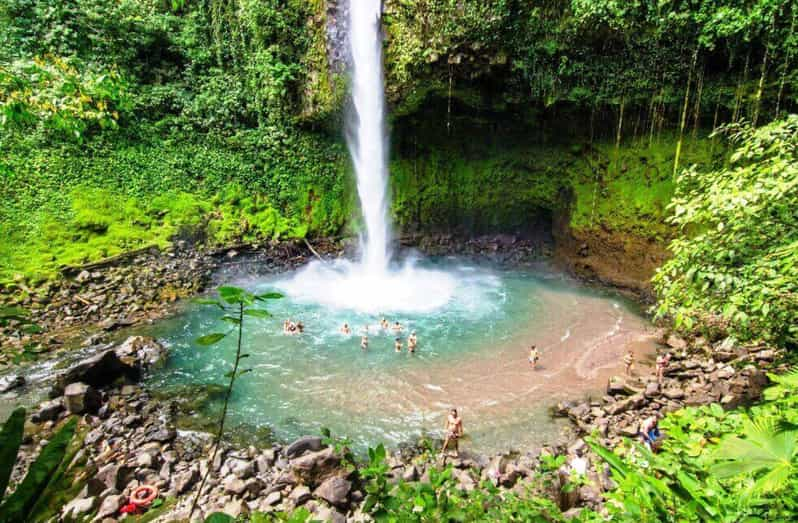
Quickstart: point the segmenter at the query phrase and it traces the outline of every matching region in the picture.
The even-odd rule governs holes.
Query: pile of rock
[[[538,261],[546,257],[550,257],[552,252],[552,239],[542,235],[536,238],[520,238],[514,235],[500,234],[472,237],[458,236],[450,234],[426,234],[424,235],[408,235],[402,238],[402,244],[419,248],[425,254],[435,256],[453,255],[453,254],[491,260],[495,262],[518,266]]]
[[[768,381],[764,367],[773,362],[778,355],[774,350],[764,347],[738,347],[731,338],[710,345],[701,338],[689,345],[682,339],[671,335],[664,342],[672,359],[665,371],[661,383],[651,374],[634,378],[614,376],[610,379],[607,388],[607,395],[598,400],[561,404],[557,409],[559,414],[568,416],[582,433],[589,434],[596,431],[605,438],[604,445],[615,446],[622,437],[636,437],[639,433],[639,425],[646,418],[658,412],[670,412],[686,406],[694,406],[718,402],[728,409],[757,400]]]

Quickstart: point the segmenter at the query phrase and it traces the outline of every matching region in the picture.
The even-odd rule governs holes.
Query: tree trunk
[[[767,74],[768,61],[769,57],[769,48],[766,44],[761,68],[761,72],[756,95],[752,121],[754,128],[757,124],[759,116],[764,85]]]
[[[674,179],[678,171],[679,162],[683,143],[683,134],[686,123],[690,93],[690,87],[693,80],[693,75],[697,60],[698,50],[698,46],[697,44],[693,54],[691,67],[688,76],[687,84],[685,90],[685,94],[680,123],[679,136],[677,143],[675,154],[673,172]]]

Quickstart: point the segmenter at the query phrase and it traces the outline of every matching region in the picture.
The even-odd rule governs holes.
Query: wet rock
[[[335,506],[344,507],[347,503],[347,498],[351,488],[351,482],[342,478],[337,476],[333,476],[325,480],[313,493],[315,497],[322,499]]]
[[[31,419],[34,423],[40,423],[48,421],[53,421],[57,419],[59,415],[64,409],[64,403],[63,398],[57,398],[55,399],[46,401],[40,404],[38,410],[32,414]]]
[[[136,380],[139,376],[137,370],[123,363],[113,350],[109,348],[98,354],[86,358],[74,364],[56,378],[56,391],[62,390],[71,383],[81,382],[96,387],[108,386],[120,378],[125,377]]]
[[[322,449],[322,441],[321,437],[313,436],[303,436],[292,443],[286,448],[285,455],[290,459],[294,458],[308,451],[318,451]]]
[[[646,387],[644,392],[644,396],[648,398],[652,398],[660,396],[660,389],[659,385],[655,380],[646,384]]]
[[[20,387],[25,384],[25,378],[21,375],[11,375],[0,378],[0,393],[6,393],[12,390]]]
[[[85,383],[78,382],[67,385],[64,391],[64,403],[68,412],[72,414],[80,414],[88,412],[96,412],[100,405],[101,401],[99,393],[91,386]]]
[[[225,465],[238,479],[247,479],[253,476],[255,472],[255,463],[251,461],[237,458],[231,458]]]
[[[153,338],[141,336],[131,336],[124,341],[120,346],[115,349],[115,352],[122,362],[131,367],[136,368],[141,372],[162,366],[165,362],[168,354],[167,349]]]

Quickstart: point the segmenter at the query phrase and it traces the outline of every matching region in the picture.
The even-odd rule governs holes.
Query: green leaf
[[[235,523],[235,518],[227,514],[219,512],[215,512],[210,514],[204,521],[207,523]]]
[[[221,318],[221,320],[229,323],[237,325],[241,323],[240,319],[232,316],[226,315]]]
[[[58,467],[66,453],[67,447],[75,432],[78,418],[73,417],[58,431],[44,448],[30,467],[27,475],[15,491],[0,508],[0,523],[17,523],[25,520],[26,516],[50,480],[54,472]]]
[[[0,500],[2,499],[15,464],[18,451],[23,437],[26,410],[21,407],[14,410],[8,419],[4,424],[0,436]]]
[[[221,308],[223,308],[223,307],[222,303],[215,299],[201,298],[197,298],[191,301],[195,302],[194,303],[202,305],[212,305],[217,306]]]
[[[223,286],[218,289],[219,295],[223,300],[229,304],[235,304],[242,303],[245,293],[243,289],[235,287],[229,286]]]
[[[277,299],[281,299],[284,298],[284,295],[278,292],[266,292],[268,293],[258,294],[260,295],[255,295],[255,299],[262,301],[269,300]]]
[[[268,318],[273,316],[269,312],[261,309],[248,309],[244,311],[245,315],[257,318]]]
[[[205,335],[196,339],[196,343],[203,346],[209,346],[214,344],[218,342],[227,335],[223,333],[213,333],[211,334]]]

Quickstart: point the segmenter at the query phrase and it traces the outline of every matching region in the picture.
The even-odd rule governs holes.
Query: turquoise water
[[[458,283],[448,304],[433,312],[418,313],[382,311],[391,324],[398,320],[404,328],[401,335],[405,348],[400,354],[394,351],[395,332],[379,328],[380,315],[338,309],[291,298],[291,274],[261,280],[244,279],[228,282],[258,292],[281,289],[290,294],[284,299],[267,303],[273,319],[245,319],[244,352],[250,355],[242,364],[253,370],[237,381],[230,408],[231,426],[242,425],[244,431],[269,430],[284,441],[304,434],[318,434],[322,426],[336,434],[349,437],[360,450],[381,441],[391,444],[412,440],[423,432],[438,435],[447,409],[456,405],[464,415],[471,446],[482,451],[527,446],[555,436],[559,426],[547,416],[545,409],[558,399],[600,389],[601,369],[591,378],[589,364],[579,360],[609,339],[613,347],[644,330],[645,322],[621,300],[589,290],[547,268],[525,271],[470,265],[451,259],[425,265],[446,270]],[[200,347],[194,340],[203,334],[228,329],[229,325],[220,321],[218,308],[191,304],[181,315],[157,324],[151,333],[168,343],[172,353],[167,367],[150,378],[150,385],[173,394],[196,395],[196,389],[178,386],[225,382],[222,376],[230,370],[236,344],[232,335],[213,347]],[[537,343],[542,353],[540,369],[532,370],[525,360],[529,343]],[[288,318],[305,323],[305,334],[286,337],[281,323]],[[417,332],[419,343],[416,355],[406,351],[406,336],[411,329]],[[368,327],[369,350],[360,349],[360,334]],[[344,321],[352,327],[352,336],[338,332]]]

